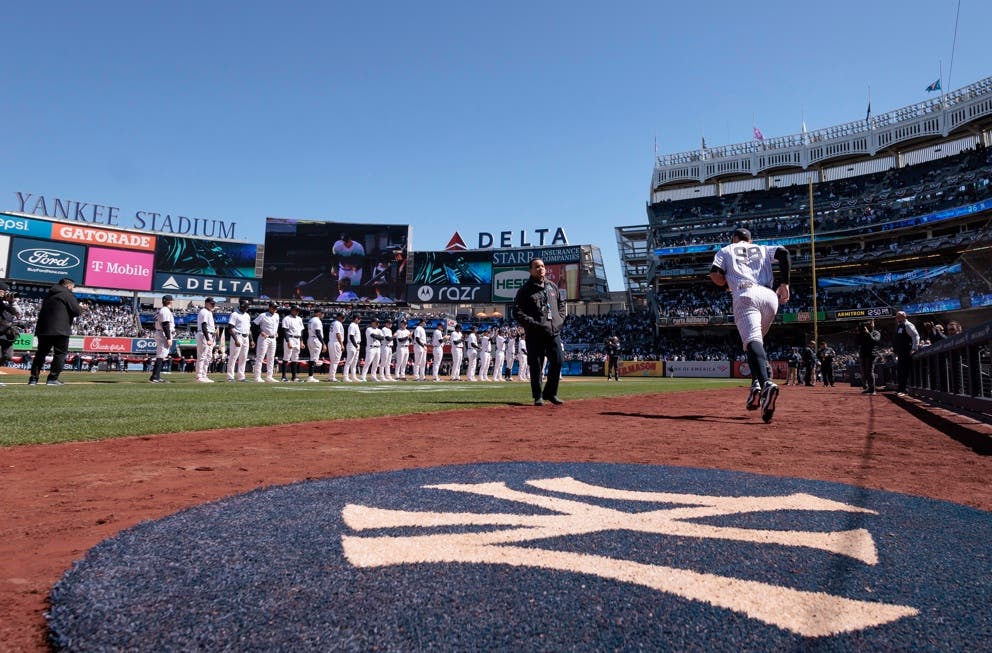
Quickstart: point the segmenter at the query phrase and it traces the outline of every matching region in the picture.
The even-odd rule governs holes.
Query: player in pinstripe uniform
[[[332,322],[329,330],[328,341],[329,367],[328,382],[337,382],[337,369],[338,365],[341,360],[345,344],[345,332],[343,322],[344,314],[339,312],[335,315],[335,319]]]
[[[481,331],[480,340],[479,373],[479,377],[481,381],[489,381],[489,370],[491,359],[491,339],[490,330]]]
[[[771,421],[779,392],[778,386],[769,378],[767,355],[762,342],[776,315],[780,301],[784,304],[789,300],[790,258],[787,250],[777,246],[756,245],[752,243],[750,230],[739,228],[734,230],[730,244],[719,250],[714,258],[709,276],[716,285],[727,288],[732,294],[734,318],[740,334],[751,372],[752,384],[746,404],[748,410],[762,409],[762,419],[767,423]],[[782,283],[773,291],[773,264],[776,260],[779,264]]]
[[[352,321],[347,330],[346,349],[346,362],[343,374],[345,382],[355,382],[359,381],[358,374],[358,365],[360,354],[361,337],[360,320],[360,316],[356,313],[352,315]]]
[[[426,381],[426,367],[427,339],[426,330],[424,326],[425,321],[420,318],[415,326],[413,334],[414,352],[414,381]]]
[[[320,381],[314,376],[314,372],[321,359],[321,354],[328,349],[324,338],[324,332],[323,319],[324,313],[323,309],[316,308],[313,313],[307,324],[307,347],[309,355],[308,358],[308,376],[306,381],[313,383]]]

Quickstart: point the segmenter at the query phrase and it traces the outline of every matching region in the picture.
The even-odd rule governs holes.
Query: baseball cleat
[[[769,380],[765,385],[761,393],[761,398],[762,418],[765,423],[770,423],[775,410],[776,402],[779,391],[779,387]]]
[[[746,404],[746,409],[750,411],[756,410],[761,407],[761,386],[756,382],[751,386]]]

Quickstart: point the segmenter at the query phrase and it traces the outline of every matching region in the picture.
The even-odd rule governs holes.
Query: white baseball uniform
[[[329,381],[336,381],[337,368],[342,356],[344,349],[344,326],[340,319],[335,318],[331,324],[328,340],[329,368]]]
[[[479,376],[482,381],[489,381],[489,367],[491,360],[491,338],[487,330],[481,334],[480,343]]]
[[[727,284],[733,296],[734,319],[745,349],[748,343],[754,341],[761,342],[770,328],[778,309],[778,297],[771,287],[773,280],[773,267],[777,246],[756,245],[745,240],[722,247],[714,257],[713,265],[723,270]]]
[[[380,348],[380,356],[378,364],[378,375],[381,380],[392,380],[392,376],[390,371],[392,360],[392,347],[393,337],[392,328],[383,326],[381,329],[383,339]]]
[[[360,354],[361,330],[358,321],[352,321],[348,328],[346,346],[346,363],[343,375],[346,382],[358,381],[358,363]]]
[[[434,381],[440,381],[440,368],[443,355],[443,343],[444,337],[442,327],[439,326],[433,331],[432,338],[433,371]]]
[[[478,338],[475,332],[471,331],[466,338],[467,344],[467,379],[472,382],[477,381],[476,370],[479,353],[479,349]]]
[[[450,380],[459,382],[461,373],[461,365],[463,358],[465,344],[462,332],[459,330],[454,330],[451,335],[451,347],[452,363]]]
[[[381,345],[383,338],[381,329],[378,327],[370,326],[365,329],[366,344],[365,357],[360,380],[363,382],[367,381],[368,372],[372,370],[372,376],[374,381],[379,381],[377,374],[377,369],[379,360],[381,353]]]
[[[394,334],[396,345],[396,378],[401,379],[406,379],[406,369],[409,358],[410,331],[405,326],[401,326]]]
[[[416,381],[426,381],[426,366],[427,340],[426,331],[422,323],[416,326],[414,330],[414,377]]]
[[[213,349],[215,342],[215,334],[216,328],[213,313],[207,306],[201,308],[197,315],[196,345],[197,349],[197,357],[195,365],[196,377],[197,381],[209,380],[207,375],[213,358]]]
[[[230,332],[229,347],[229,354],[227,370],[227,380],[232,381],[245,381],[245,371],[249,344],[251,320],[250,316],[239,309],[229,315],[228,323]]]
[[[258,315],[252,322],[259,327],[259,334],[256,344],[255,371],[255,382],[262,382],[262,372],[263,362],[266,366],[266,381],[274,382],[274,366],[276,343],[280,321],[278,313],[267,311]]]

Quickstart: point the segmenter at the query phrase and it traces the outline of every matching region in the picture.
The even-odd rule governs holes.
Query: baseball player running
[[[770,327],[778,310],[780,300],[784,304],[789,300],[790,260],[788,251],[781,247],[752,244],[750,230],[739,228],[734,230],[730,244],[719,250],[714,259],[709,275],[714,284],[728,289],[732,294],[734,318],[740,334],[752,377],[752,383],[746,404],[747,411],[761,409],[763,422],[769,423],[774,414],[779,388],[769,377],[767,355],[762,342]],[[777,289],[772,291],[774,261],[779,263],[781,282]]]
[[[307,324],[307,348],[309,353],[307,382],[316,383],[320,381],[314,375],[315,369],[320,363],[321,355],[327,348],[323,332],[324,328],[323,323],[324,310],[320,308],[316,308]]]

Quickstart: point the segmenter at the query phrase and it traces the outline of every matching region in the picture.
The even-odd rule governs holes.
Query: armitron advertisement
[[[275,218],[266,218],[265,265],[262,283],[262,294],[271,298],[323,301],[392,303],[406,301],[406,271],[409,235],[409,225],[378,225]]]
[[[492,295],[493,270],[491,253],[484,251],[440,251],[438,252],[416,252],[414,258],[414,270],[413,281],[408,290],[408,298],[410,302],[423,303],[458,303],[489,302]]]

